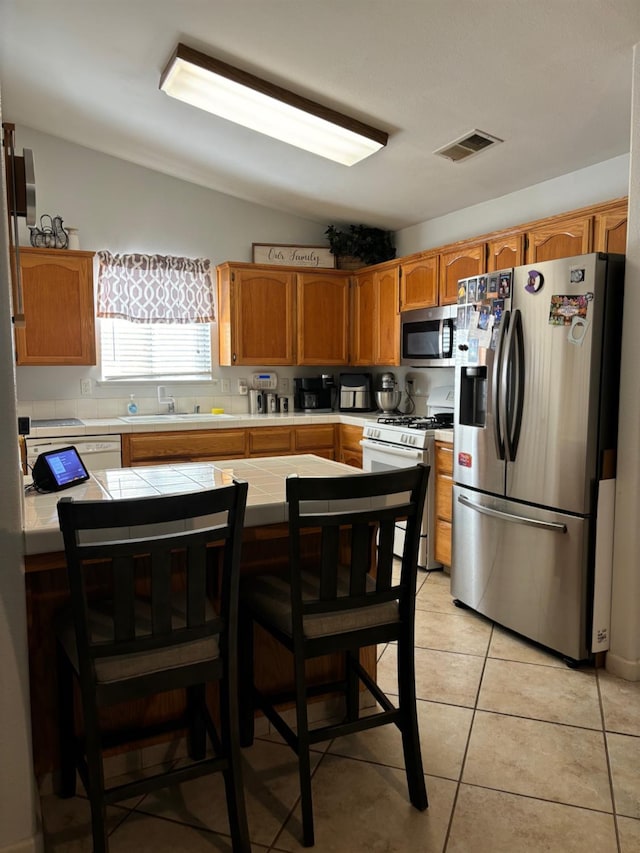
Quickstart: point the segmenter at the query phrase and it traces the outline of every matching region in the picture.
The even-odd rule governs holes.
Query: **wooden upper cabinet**
[[[350,280],[347,273],[317,270],[297,274],[297,363],[301,365],[344,365],[349,363],[349,306]]]
[[[351,306],[351,365],[398,365],[400,352],[399,273],[399,265],[392,265],[383,268],[355,274],[353,278]]]
[[[19,251],[25,320],[25,327],[15,327],[16,359],[18,365],[96,365],[95,316],[93,289],[93,253],[67,250],[56,250],[21,247]]]
[[[376,272],[375,277],[378,303],[377,316],[375,365],[400,365],[400,347],[399,278],[399,266],[395,265],[390,268]]]
[[[593,251],[599,251],[626,254],[628,206],[626,202],[611,210],[597,214],[594,218],[594,232]]]
[[[457,303],[457,284],[460,279],[483,274],[486,270],[486,242],[463,244],[455,249],[441,253],[440,257],[439,296],[439,301],[441,305]]]
[[[439,258],[438,254],[429,254],[416,259],[400,263],[400,307],[401,311],[423,308],[433,307],[438,304],[438,280]]]
[[[502,236],[498,235],[489,240],[487,244],[487,271],[489,272],[518,266],[523,264],[525,255],[524,251],[525,239],[524,233],[512,234]]]
[[[355,366],[373,364],[376,356],[375,331],[377,321],[376,314],[376,296],[375,273],[369,271],[362,273],[358,273],[353,276],[351,291],[351,356],[350,363]]]
[[[295,365],[294,337],[295,293],[295,272],[251,265],[236,265],[227,263],[218,267],[218,305],[219,359],[221,365]]]
[[[525,263],[531,263],[570,257],[590,252],[592,248],[592,236],[593,216],[582,216],[577,218],[563,219],[557,219],[527,232],[528,243]]]

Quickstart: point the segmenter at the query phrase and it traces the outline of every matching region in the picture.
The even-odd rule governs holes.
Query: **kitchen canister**
[[[249,410],[251,414],[265,413],[267,411],[266,404],[266,396],[263,391],[256,389],[249,389]]]
[[[68,235],[68,243],[67,248],[71,250],[80,250],[80,245],[79,232],[77,228],[73,227],[66,227],[65,229]]]
[[[267,403],[266,410],[268,413],[273,414],[278,412],[278,398],[277,394],[271,392],[266,394],[266,399]]]

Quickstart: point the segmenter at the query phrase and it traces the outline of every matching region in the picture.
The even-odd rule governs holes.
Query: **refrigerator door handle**
[[[517,308],[512,315],[506,342],[506,355],[503,360],[501,379],[501,392],[504,409],[504,428],[506,456],[507,461],[515,461],[521,428],[524,396],[524,343],[521,313]]]
[[[505,460],[504,426],[506,414],[501,382],[502,364],[505,354],[505,339],[510,323],[510,312],[506,311],[503,316],[494,358],[492,378],[492,386],[494,398],[494,437],[497,455],[500,460]]]
[[[546,522],[493,509],[473,502],[464,495],[458,495],[458,502],[468,508],[478,512],[504,521],[528,525],[537,528],[562,533],[567,533],[567,528],[564,523]]]

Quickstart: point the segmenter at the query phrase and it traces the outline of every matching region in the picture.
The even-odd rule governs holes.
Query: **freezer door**
[[[575,660],[587,658],[588,616],[587,609],[589,520],[523,505],[456,486],[454,490],[451,592],[455,598],[498,623]]]
[[[604,309],[606,261],[596,254],[582,256],[515,268],[512,304],[522,319],[522,421],[515,461],[507,461],[506,497],[582,514],[590,513],[592,483],[597,480],[597,451],[600,411],[599,402]],[[603,381],[617,381],[617,376],[609,380],[604,376]]]
[[[505,413],[500,407],[500,384],[507,353],[511,319],[509,292],[512,270],[504,270],[494,275],[504,280],[504,289],[497,293],[485,293],[479,301],[476,297],[473,304],[462,307],[470,312],[467,328],[458,328],[455,376],[454,446],[454,482],[503,496],[505,491],[505,457],[506,421]],[[489,321],[485,332],[476,325],[470,329],[471,322],[478,324],[482,311],[486,311]]]

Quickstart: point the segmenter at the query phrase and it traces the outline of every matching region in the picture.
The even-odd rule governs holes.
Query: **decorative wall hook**
[[[63,227],[63,219],[59,216],[52,217],[45,214],[40,217],[40,228],[33,226],[29,226],[30,234],[30,241],[32,246],[42,248],[50,248],[63,249],[68,247],[68,233]]]

